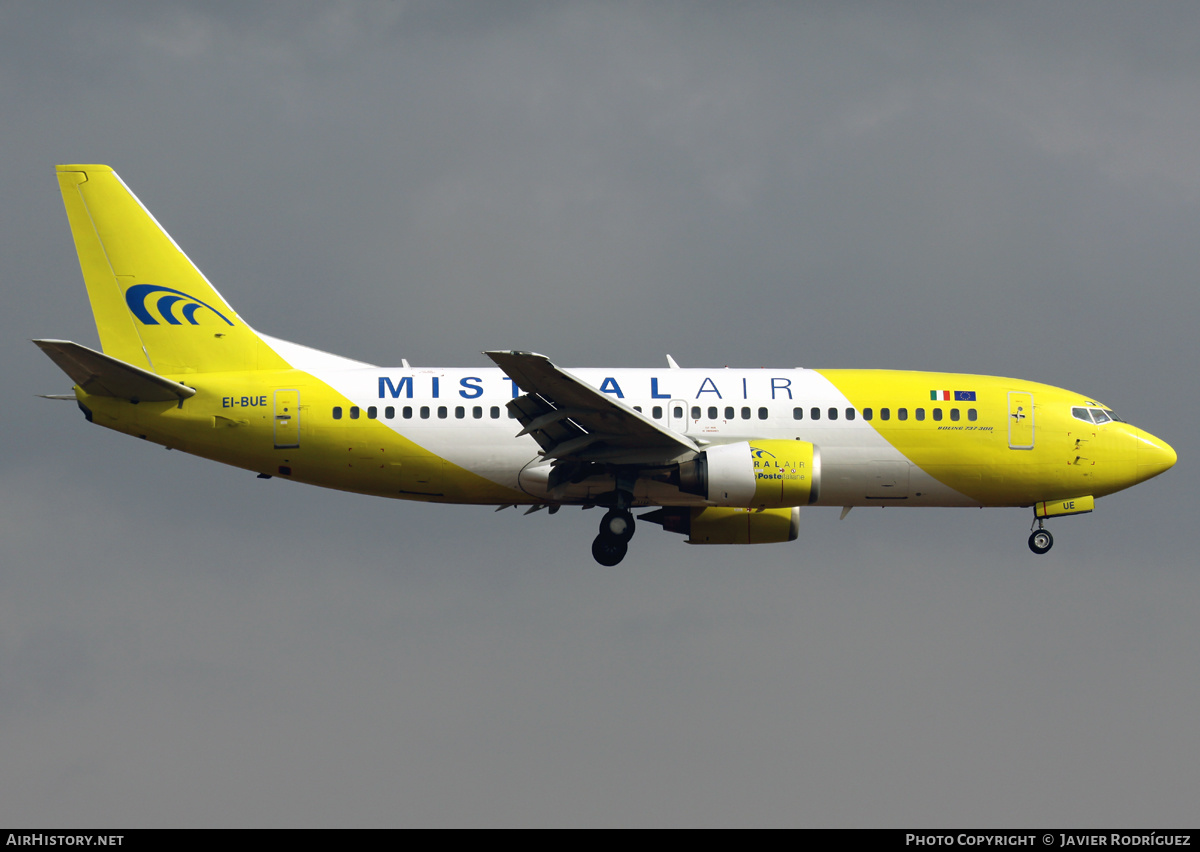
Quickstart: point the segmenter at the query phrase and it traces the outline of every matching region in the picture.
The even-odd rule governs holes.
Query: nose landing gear
[[[1049,531],[1044,528],[1044,522],[1041,518],[1037,519],[1038,529],[1034,530],[1029,537],[1028,542],[1028,546],[1033,553],[1039,555],[1044,554],[1050,550],[1053,545],[1053,537]]]

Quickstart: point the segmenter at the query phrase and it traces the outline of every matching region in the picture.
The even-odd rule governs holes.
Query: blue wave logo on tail
[[[154,303],[158,313],[167,324],[180,325],[185,321],[192,325],[199,325],[195,315],[202,308],[210,310],[229,325],[234,325],[229,319],[216,309],[193,296],[171,288],[149,284],[138,284],[128,289],[125,296],[126,303],[130,310],[144,325],[160,325],[159,319],[152,315],[147,306],[147,301],[151,294],[165,293]],[[180,311],[182,319],[173,313],[179,302],[185,302]]]

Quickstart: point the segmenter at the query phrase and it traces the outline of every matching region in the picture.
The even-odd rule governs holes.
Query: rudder
[[[161,375],[288,368],[288,364],[240,318],[112,169],[103,165],[59,165],[57,175],[104,353]]]

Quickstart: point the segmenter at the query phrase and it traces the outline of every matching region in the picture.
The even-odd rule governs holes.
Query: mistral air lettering
[[[713,394],[718,399],[736,397],[736,393],[730,393],[727,385],[739,379],[722,380],[727,386],[723,389],[713,377],[705,376],[686,382],[696,390],[685,389],[682,394],[674,393],[683,382],[680,376],[672,376],[668,379],[651,376],[636,381],[628,376],[619,379],[612,376],[604,376],[593,386],[602,393],[621,399],[641,397],[656,400],[691,396],[698,400],[705,394]],[[416,375],[396,376],[380,375],[376,377],[378,399],[441,398],[441,377]],[[498,382],[509,382],[508,396],[515,399],[522,394],[516,380],[509,376],[501,375],[492,377],[468,376],[450,380],[457,383],[457,395],[464,399],[478,399],[484,396],[503,392]],[[792,378],[767,375],[753,381],[757,386],[756,395],[773,399],[793,399],[795,389]],[[749,379],[740,378],[742,399],[751,399]],[[625,389],[642,383],[643,393],[629,394]],[[677,387],[663,387],[669,383]]]
[[[206,303],[184,292],[163,286],[148,284],[139,284],[131,287],[126,291],[125,300],[131,312],[145,325],[160,325],[159,319],[152,315],[147,305],[148,298],[154,293],[164,293],[154,303],[158,313],[164,322],[171,325],[180,325],[185,321],[191,325],[199,325],[196,313],[202,308],[211,311],[228,325],[233,326],[232,322],[219,311]],[[182,320],[173,313],[178,302],[186,302],[181,310]]]
[[[412,376],[404,376],[394,381],[386,376],[379,376],[377,394],[380,399],[390,398],[397,399],[403,393],[405,398],[412,399],[414,395],[414,384]],[[463,377],[459,382],[461,389],[458,394],[465,399],[475,399],[483,395],[484,391],[480,384],[484,380],[479,377]],[[440,397],[440,385],[438,377],[432,377],[430,397],[435,399]]]
[[[411,376],[406,376],[399,379],[397,384],[393,384],[392,380],[385,376],[380,376],[378,382],[378,398],[383,399],[390,395],[391,398],[399,398],[402,390],[406,393],[406,398],[412,399],[413,395],[413,381]]]

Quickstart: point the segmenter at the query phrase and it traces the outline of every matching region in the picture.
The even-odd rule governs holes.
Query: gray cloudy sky
[[[1175,827],[1194,824],[1200,792],[1200,525],[1187,490],[1196,422],[1200,177],[1200,7],[1193,3],[356,3],[11,3],[0,6],[0,268],[5,442],[0,467],[0,824],[31,826],[709,825]],[[701,548],[644,527],[616,569],[591,562],[595,513],[537,514],[406,504],[269,482],[87,425],[73,406],[33,398],[70,384],[29,338],[97,340],[52,169],[60,162],[111,163],[241,314],[264,332],[372,362],[484,367],[483,348],[534,348],[569,366],[713,365],[914,368],[1023,376],[1092,394],[1179,449],[1180,464],[1163,478],[1101,501],[1093,515],[1055,521],[1056,549],[1032,557],[1025,510],[806,511],[798,543],[757,548]]]

